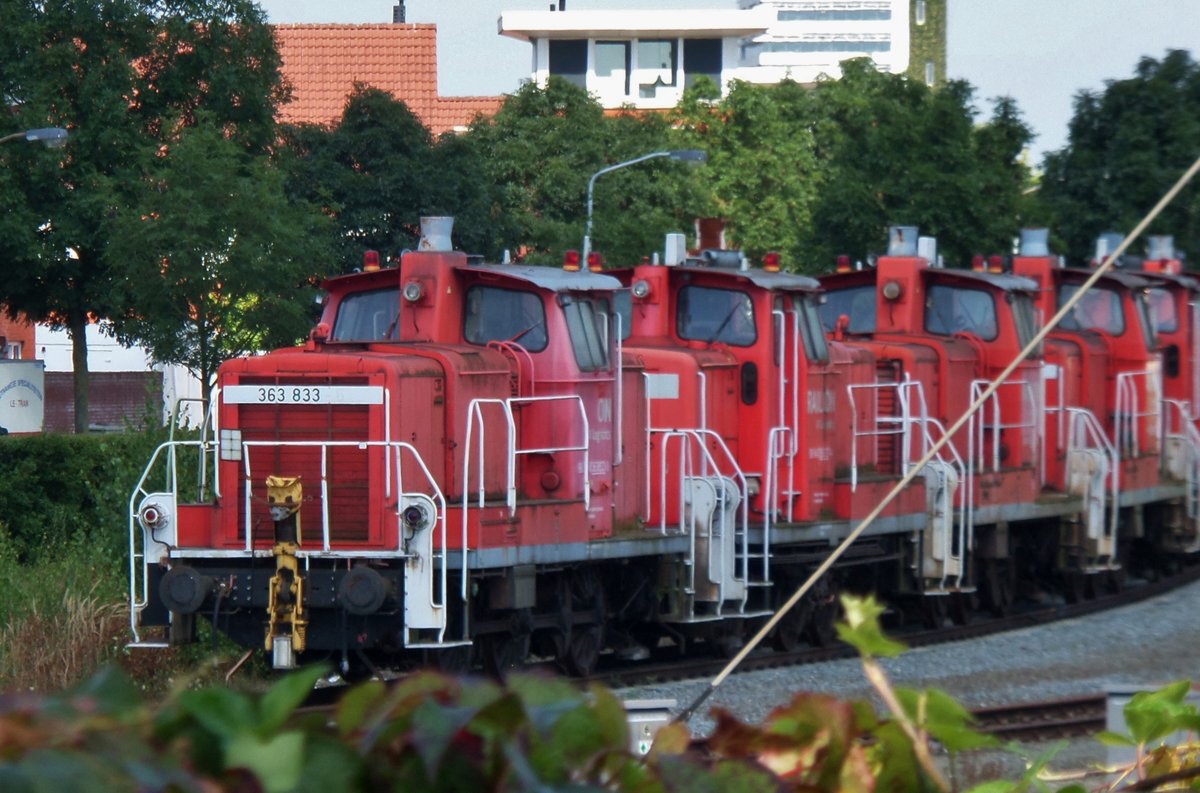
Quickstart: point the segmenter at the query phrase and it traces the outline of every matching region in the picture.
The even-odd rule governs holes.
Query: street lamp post
[[[585,234],[583,239],[582,258],[583,265],[587,267],[587,260],[591,250],[591,238],[593,207],[593,191],[595,182],[598,177],[609,172],[655,158],[666,157],[676,160],[694,162],[706,162],[707,154],[703,150],[689,149],[687,150],[670,150],[654,152],[606,167],[594,173],[589,179],[587,195],[587,214]]]
[[[69,132],[64,128],[52,127],[32,129],[11,134],[0,137],[0,144],[18,139],[22,139],[33,142],[40,142],[50,148],[57,148],[65,145]]]

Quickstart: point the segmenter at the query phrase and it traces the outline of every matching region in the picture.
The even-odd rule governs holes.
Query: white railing
[[[160,444],[153,453],[130,497],[128,509],[129,543],[129,588],[131,628],[135,645],[141,642],[138,629],[140,613],[148,603],[149,565],[163,557],[174,544],[178,523],[178,462],[177,449],[194,449],[200,458],[206,457],[210,452],[205,441],[171,441]],[[142,504],[155,494],[168,496],[159,505],[169,511],[162,524],[164,535],[161,540],[154,529],[143,529],[138,519]],[[148,482],[159,463],[160,456],[165,456],[166,477],[163,491],[153,491],[148,488]],[[151,544],[159,546],[155,555],[151,558]]]
[[[585,508],[590,507],[590,446],[588,442],[590,435],[589,422],[582,398],[576,395],[537,397],[513,397],[505,400],[485,398],[473,399],[468,407],[467,427],[464,445],[463,482],[463,518],[465,531],[469,501],[469,485],[473,452],[478,452],[477,475],[478,484],[477,507],[483,507],[486,499],[485,452],[487,424],[482,410],[486,407],[495,407],[501,411],[505,429],[505,473],[506,503],[511,517],[516,512],[516,460],[518,456],[540,453],[577,452],[583,455],[581,490]],[[526,447],[519,444],[514,407],[535,404],[558,404],[569,405],[577,410],[579,424],[577,432],[582,441],[574,445]]]
[[[944,559],[959,559],[959,577],[961,582],[963,573],[961,560],[973,546],[974,496],[974,470],[969,458],[965,463],[952,440],[948,439],[942,449],[931,461],[931,465],[949,473],[943,474],[946,481],[956,477],[958,485],[956,489],[957,510],[952,507],[948,514],[952,528],[957,525],[957,532],[947,531],[944,536]],[[929,414],[922,383],[913,381],[906,376],[899,390],[902,413],[906,418],[904,438],[904,472],[907,473],[916,462],[923,458],[946,433],[945,426]],[[956,538],[958,553],[953,553]],[[940,585],[945,587],[945,574]],[[915,440],[917,445],[915,449],[911,446]]]
[[[1045,469],[1044,456],[1035,440],[1044,437],[1044,412],[1036,389],[1027,380],[1019,379],[1006,381],[990,395],[978,412],[972,416],[969,425],[968,459],[972,465],[978,464],[986,470],[999,471],[1001,466],[1001,435],[1004,430],[1023,430],[1019,440],[1024,449],[1033,449],[1039,460],[1039,481],[1045,483]],[[1017,421],[1005,422],[1000,400],[1000,389],[1018,388],[1020,394],[1021,416]],[[971,403],[977,400],[991,383],[986,380],[974,380],[971,385]],[[985,458],[987,432],[993,433],[990,460]]]
[[[1096,538],[1113,544],[1110,550],[1115,555],[1120,484],[1119,452],[1108,438],[1099,420],[1087,409],[1070,407],[1066,409],[1069,417],[1068,443],[1067,448],[1068,457],[1067,486],[1070,482],[1070,462],[1072,453],[1090,453],[1099,455],[1106,473],[1109,490],[1109,505],[1105,527],[1105,536]]]
[[[851,417],[851,448],[850,483],[852,492],[856,491],[858,482],[858,448],[860,439],[868,439],[873,446],[874,457],[878,463],[880,455],[880,440],[885,437],[893,437],[896,459],[900,465],[906,464],[907,435],[910,423],[901,394],[902,383],[869,383],[847,385],[847,391]],[[859,428],[858,414],[859,392],[864,393],[872,402],[875,430]],[[879,407],[879,395],[886,390],[895,391],[895,405],[902,411],[900,416],[882,416]]]
[[[660,438],[658,491],[659,497],[659,532],[664,535],[670,533],[666,518],[668,483],[669,477],[677,486],[678,512],[680,522],[678,532],[689,535],[688,558],[689,577],[688,592],[696,592],[697,512],[692,510],[689,525],[684,525],[688,499],[687,482],[731,479],[735,482],[740,500],[735,535],[735,553],[733,579],[737,579],[736,570],[742,570],[741,584],[750,583],[749,516],[746,479],[722,437],[712,430],[656,429],[652,433]],[[724,511],[720,510],[718,520],[720,524],[715,532],[711,522],[708,527],[709,567],[712,567],[711,553],[718,547],[714,540],[716,536],[724,536]],[[763,581],[769,581],[769,562],[770,540],[769,529],[764,527],[762,543]],[[721,594],[718,599],[718,608],[724,599],[725,584],[731,578],[726,575],[725,559],[720,559],[721,577],[717,582]],[[670,449],[674,440],[679,441],[677,465],[669,467]],[[711,452],[706,440],[719,450],[724,461],[722,466]],[[744,589],[740,597],[739,612],[744,611],[749,591]],[[668,477],[670,470],[674,470],[678,476]]]
[[[1144,445],[1149,445],[1142,436],[1159,427],[1162,419],[1159,400],[1152,396],[1162,393],[1156,370],[1117,373],[1117,389],[1116,412],[1114,419],[1114,441],[1122,458],[1139,456]],[[1146,409],[1142,408],[1142,392],[1150,395]]]
[[[1162,456],[1166,467],[1167,455],[1177,448],[1184,456],[1179,466],[1170,466],[1170,473],[1184,480],[1186,484],[1186,513],[1188,518],[1194,520],[1200,515],[1200,432],[1197,428],[1187,403],[1180,400],[1164,400],[1165,410],[1163,416],[1163,437]]]
[[[431,566],[441,559],[439,593],[429,592],[431,607],[444,608],[447,587],[446,542],[446,501],[434,478],[417,450],[408,443],[375,441],[265,441],[241,440],[240,449],[245,479],[243,506],[244,514],[242,551],[248,555],[255,554],[252,517],[253,493],[252,458],[254,449],[307,448],[319,452],[320,472],[320,549],[300,548],[295,555],[305,560],[306,566],[311,558],[355,558],[367,553],[374,557],[405,558],[411,555],[405,548],[403,518],[401,505],[405,497],[420,496],[430,499],[436,506],[435,525],[439,526],[440,549],[434,548]],[[384,549],[333,550],[330,535],[328,452],[335,448],[380,449],[388,463],[385,488],[388,500],[395,492],[396,546]],[[164,454],[171,487],[164,493],[169,511],[164,525],[178,531],[177,449],[196,448],[202,455],[208,453],[206,441],[169,441],[157,447],[143,473],[129,501],[131,625],[138,641],[137,618],[148,602],[148,566],[170,552],[172,545],[163,544],[162,552],[152,560],[146,546],[147,540],[158,542],[152,531],[142,529],[138,517],[141,504],[156,494],[147,489],[147,482]],[[413,460],[421,472],[426,490],[409,490],[404,486],[402,462],[405,458]],[[462,541],[464,596],[466,591],[467,538],[464,530]],[[139,534],[142,538],[142,550],[137,549]]]

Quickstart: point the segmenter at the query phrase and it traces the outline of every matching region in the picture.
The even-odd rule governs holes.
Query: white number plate
[[[319,386],[278,384],[274,385],[243,385],[229,386],[223,389],[222,394],[223,401],[227,404],[381,404],[383,400],[383,388],[379,386]]]

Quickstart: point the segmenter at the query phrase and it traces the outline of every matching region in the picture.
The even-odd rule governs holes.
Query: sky
[[[1200,60],[1200,0],[948,0],[948,76],[965,80],[975,86],[976,106],[982,118],[991,114],[991,98],[1013,96],[1036,137],[1030,148],[1035,164],[1044,153],[1065,146],[1075,95],[1081,90],[1102,91],[1106,81],[1130,77],[1142,56],[1160,59],[1168,49],[1187,49]],[[530,44],[497,35],[497,20],[502,10],[548,10],[550,0],[406,0],[407,22],[434,22],[438,27],[439,84],[442,95],[493,95],[511,92],[530,76],[532,57]],[[329,22],[353,23],[390,22],[396,0],[258,0],[272,23]],[[640,8],[673,9],[706,8],[737,9],[736,0],[569,0],[569,10]]]

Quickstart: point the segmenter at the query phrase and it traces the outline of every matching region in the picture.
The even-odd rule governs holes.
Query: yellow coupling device
[[[274,540],[273,553],[276,559],[276,571],[269,584],[268,623],[265,639],[265,649],[273,654],[274,666],[278,668],[290,668],[295,666],[295,653],[304,651],[307,620],[304,607],[304,584],[297,555],[301,542],[300,509],[302,502],[302,486],[298,477],[269,476],[266,481],[269,508],[274,525]]]

